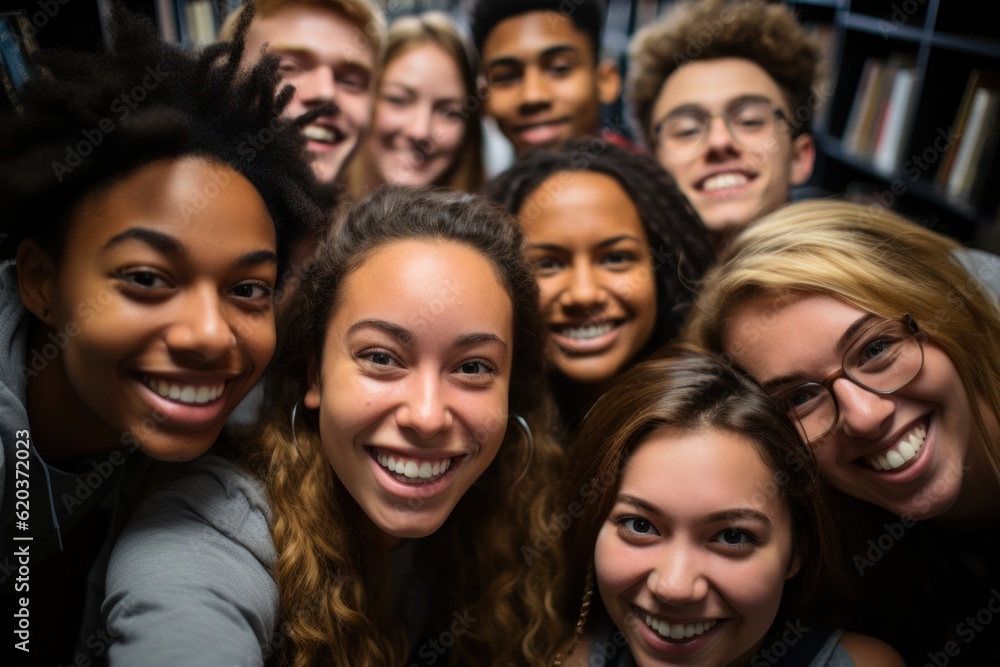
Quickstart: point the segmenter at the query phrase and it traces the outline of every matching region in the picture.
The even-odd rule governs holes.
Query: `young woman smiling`
[[[844,495],[868,503],[862,512],[873,520],[873,527],[854,522],[857,550],[870,565],[878,554],[866,555],[865,540],[876,540],[900,519],[880,515],[872,505],[902,517],[910,535],[887,561],[898,558],[927,534],[934,557],[920,551],[910,563],[946,589],[940,598],[925,596],[921,619],[937,618],[935,631],[961,632],[959,621],[985,604],[989,589],[1000,582],[995,566],[995,539],[978,528],[1000,524],[1000,316],[995,303],[1000,261],[991,255],[962,249],[954,242],[885,211],[842,202],[823,201],[793,204],[770,215],[736,239],[707,278],[687,330],[690,338],[732,357],[782,400],[813,449],[823,478]],[[975,645],[962,651],[969,664],[993,664],[1000,646],[995,630],[990,639],[979,633]],[[879,562],[877,579],[912,590],[918,580]],[[872,591],[865,598],[874,603],[906,597]],[[915,616],[901,603],[899,613]],[[912,525],[926,520],[935,526]]]
[[[596,139],[568,144],[558,152],[534,151],[492,182],[488,194],[517,215],[526,233],[528,258],[534,266],[548,335],[547,354],[555,369],[551,380],[563,420],[573,426],[615,376],[676,336],[692,298],[693,286],[715,257],[706,228],[668,175],[649,157]]]
[[[148,501],[120,541],[109,572],[110,618],[123,624],[124,639],[111,648],[112,662],[182,664],[194,656],[206,664],[257,664],[273,647],[283,665],[542,664],[561,624],[553,611],[553,583],[562,564],[559,545],[529,563],[522,557],[521,546],[535,543],[551,517],[562,452],[552,437],[543,380],[536,288],[522,253],[522,238],[515,222],[498,207],[467,195],[409,191],[384,187],[354,207],[313,263],[298,292],[287,336],[275,360],[260,437],[249,448],[262,485],[238,464],[215,457]]]
[[[267,150],[248,156],[235,148],[278,121],[289,91],[275,99],[276,63],[268,61],[236,77],[243,42],[220,44],[197,57],[162,44],[154,25],[117,9],[111,20],[113,41],[105,54],[50,53],[40,56],[49,75],[35,77],[24,89],[25,114],[5,116],[0,126],[0,197],[12,213],[5,218],[0,274],[3,363],[0,367],[0,469],[2,556],[9,556],[17,543],[8,540],[16,519],[30,525],[32,573],[33,656],[48,665],[65,662],[79,629],[77,596],[92,564],[92,600],[99,605],[106,552],[145,482],[150,460],[179,462],[198,457],[215,442],[228,416],[262,374],[275,350],[275,326],[272,303],[285,243],[292,232],[323,223],[323,214],[312,195],[312,176],[300,162],[301,143],[292,132],[276,132]],[[96,606],[84,623],[94,632],[98,620]],[[80,647],[78,655],[93,656],[94,646]]]
[[[904,664],[890,647],[870,637],[831,630],[838,571],[835,520],[811,459],[781,408],[750,380],[717,358],[689,347],[672,346],[625,372],[589,411],[571,453],[580,462],[572,476],[565,501],[583,506],[570,552],[594,557],[579,559],[573,579],[585,583],[581,630],[556,662],[563,665],[591,665],[602,655],[609,666],[685,665],[743,667],[777,663],[796,667],[853,666],[891,667]],[[600,597],[591,598],[595,581]]]
[[[372,131],[361,153],[348,170],[346,178],[349,189],[360,195],[381,183],[416,186],[434,185],[474,193],[480,189],[484,178],[480,100],[475,97],[476,64],[469,48],[452,20],[442,12],[428,12],[418,15],[396,19],[389,25],[386,60],[378,83]]]

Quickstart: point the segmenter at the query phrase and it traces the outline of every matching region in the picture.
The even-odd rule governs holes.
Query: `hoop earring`
[[[532,432],[526,420],[516,413],[510,413],[510,416],[520,429],[527,442],[528,448],[528,453],[527,460],[524,467],[518,476],[509,484],[503,487],[503,489],[509,489],[521,481],[527,472],[533,460],[535,446]]]
[[[299,401],[297,400],[292,409],[291,414],[291,426],[292,440],[297,450],[298,448],[296,430],[296,426],[297,410],[299,405]]]
[[[588,617],[593,595],[594,581],[594,564],[592,560],[588,567],[585,580],[585,588],[581,603],[580,611],[574,633],[573,641],[566,653],[567,659],[571,656],[581,641],[584,633],[584,627]],[[558,652],[553,662],[553,667],[557,667],[562,665],[562,653]]]

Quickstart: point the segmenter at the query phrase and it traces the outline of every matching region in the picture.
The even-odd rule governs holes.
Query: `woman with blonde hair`
[[[433,185],[474,193],[482,186],[484,178],[480,100],[476,95],[477,64],[468,45],[451,18],[442,12],[429,12],[401,18],[392,22],[389,28],[385,63],[378,83],[372,129],[361,153],[348,170],[345,178],[349,190],[359,196],[381,183],[417,186]]]
[[[555,611],[553,582],[564,565],[558,543],[527,561],[522,549],[543,539],[555,508],[554,495],[563,453],[554,440],[546,397],[535,282],[523,256],[521,230],[500,208],[478,198],[456,193],[415,191],[386,186],[356,205],[320,250],[296,294],[287,331],[270,372],[259,436],[242,452],[249,465],[212,455],[149,500],[126,532],[109,573],[109,601],[125,635],[110,654],[126,665],[158,631],[158,619],[174,623],[157,648],[156,664],[223,664],[259,664],[273,652],[275,664],[359,666],[544,664],[563,624]],[[196,638],[214,638],[199,645],[197,655],[189,648]]]
[[[834,201],[812,201],[790,205],[766,217],[733,240],[705,281],[686,327],[687,338],[731,357],[785,404],[804,439],[811,444],[824,479],[845,496],[868,503],[863,514],[878,518],[874,530],[888,533],[894,545],[901,530],[927,519],[945,533],[930,533],[937,548],[947,543],[947,553],[965,564],[942,568],[953,588],[962,589],[961,571],[968,571],[969,600],[951,600],[958,619],[984,604],[975,597],[998,582],[991,538],[971,529],[1000,523],[1000,319],[994,286],[1000,273],[1000,259],[961,246],[881,208]],[[861,549],[854,565],[861,576],[882,559],[886,540],[877,551]],[[860,544],[882,537],[858,526],[855,536]],[[902,518],[878,525],[885,517],[872,504]],[[939,628],[961,633],[961,625],[945,620]],[[878,567],[880,578],[891,578],[892,568]],[[977,639],[977,649],[987,649],[991,641]],[[924,555],[921,567],[932,562]]]

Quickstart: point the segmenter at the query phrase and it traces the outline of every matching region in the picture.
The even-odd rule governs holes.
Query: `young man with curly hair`
[[[600,39],[605,9],[600,0],[581,0],[568,4],[563,0],[478,0],[472,8],[470,19],[474,40],[486,79],[485,112],[495,118],[501,131],[512,144],[518,157],[535,148],[557,148],[567,141],[601,135],[611,143],[627,143],[627,139],[611,131],[601,132],[601,105],[614,103],[620,92],[620,78],[614,63],[600,60]]]
[[[816,149],[808,125],[818,100],[812,93],[819,56],[818,46],[797,22],[794,13],[785,5],[753,0],[728,3],[724,0],[690,0],[673,5],[662,19],[635,34],[630,46],[629,98],[649,147],[695,207],[720,245],[728,236],[790,200],[790,187],[804,183],[811,176]]]

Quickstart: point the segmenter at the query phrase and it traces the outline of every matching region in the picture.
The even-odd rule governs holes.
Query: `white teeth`
[[[416,483],[423,483],[431,481],[446,472],[451,464],[451,459],[445,459],[432,462],[424,460],[396,458],[396,456],[377,453],[375,459],[385,468],[395,474],[405,477],[407,481],[412,480]]]
[[[308,139],[329,143],[334,141],[336,137],[334,132],[326,128],[314,125],[309,125],[302,129],[301,134]]]
[[[874,470],[885,471],[897,469],[918,455],[923,445],[927,435],[926,428],[922,426],[916,428],[900,440],[888,450],[878,455],[867,457],[866,461]]]
[[[657,619],[649,614],[645,614],[645,623],[663,637],[676,640],[700,635],[709,630],[717,624],[719,620],[712,620],[707,622],[691,623],[677,623],[671,624],[663,620]]]
[[[154,379],[147,376],[142,376],[142,382],[148,387],[163,397],[182,403],[193,404],[204,404],[214,401],[223,393],[225,385],[224,381],[209,385],[203,384],[189,384],[171,383],[162,378]]]
[[[575,327],[566,327],[561,330],[560,334],[566,337],[576,339],[591,339],[608,333],[614,328],[614,324],[610,322],[606,322],[598,325],[586,325]]]
[[[730,172],[717,175],[706,179],[702,186],[703,191],[711,191],[740,186],[748,182],[749,179],[743,174],[738,172]]]

